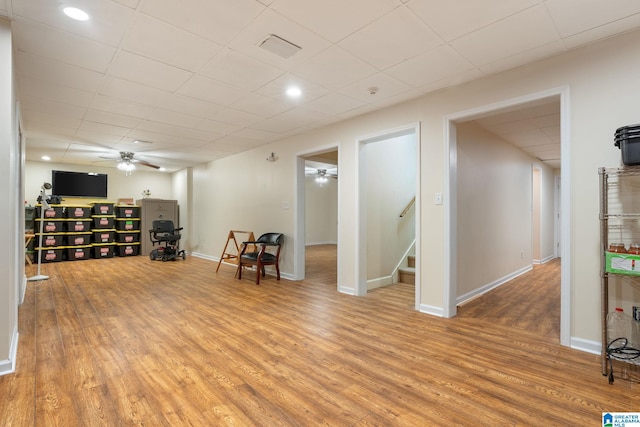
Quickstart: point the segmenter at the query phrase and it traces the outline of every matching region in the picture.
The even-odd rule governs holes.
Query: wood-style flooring
[[[235,280],[233,267],[224,265],[216,275],[216,262],[195,258],[163,263],[144,256],[44,264],[42,268],[50,280],[29,283],[19,314],[19,348],[16,373],[0,377],[0,426],[438,426],[599,426],[603,411],[640,411],[640,395],[637,382],[619,379],[611,386],[601,374],[599,357],[558,345],[558,313],[547,313],[559,285],[557,277],[544,271],[558,269],[558,263],[538,267],[520,278],[522,289],[513,291],[510,283],[461,307],[458,318],[442,319],[414,311],[414,287],[402,284],[374,290],[362,298],[337,293],[334,270],[331,284],[321,274],[318,257],[307,256],[309,279],[298,282],[267,277],[256,287],[252,271]],[[531,291],[533,296],[523,297],[519,293]]]

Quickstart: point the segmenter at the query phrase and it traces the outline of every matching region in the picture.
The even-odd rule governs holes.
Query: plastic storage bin
[[[71,261],[76,260],[85,260],[90,258],[90,253],[91,245],[86,245],[84,246],[72,246],[66,247],[67,254],[67,260]]]
[[[44,233],[56,233],[63,232],[65,223],[66,223],[64,219],[44,219],[44,221],[37,217],[36,222],[36,231],[40,231],[40,224],[42,221],[42,229]]]
[[[113,215],[114,213],[114,206],[115,204],[111,202],[95,202],[91,204],[92,210],[93,215]]]
[[[114,225],[115,217],[111,216],[93,216],[93,227],[96,229],[113,229]]]
[[[141,232],[138,230],[124,231],[116,230],[116,239],[117,243],[127,243],[140,242],[140,236]]]
[[[81,233],[65,233],[66,241],[66,245],[70,246],[87,245],[91,244],[92,233],[88,232],[83,232]]]
[[[109,244],[92,244],[91,249],[93,258],[99,259],[106,258],[113,258],[115,251],[115,246],[114,242]]]
[[[84,219],[80,220],[70,219],[66,223],[66,228],[68,232],[89,232],[91,229],[93,223],[92,219]]]
[[[125,231],[140,230],[140,218],[116,218],[116,228],[121,231]]]
[[[91,218],[92,210],[90,206],[86,206],[82,205],[83,206],[66,206],[65,213],[67,218]]]
[[[140,243],[118,243],[117,246],[118,252],[118,256],[135,256],[139,255],[139,253]]]
[[[38,258],[36,257],[41,256],[42,263],[62,261],[65,247],[44,247],[42,248],[38,247],[34,255],[34,259],[37,263]]]
[[[140,206],[120,205],[115,205],[115,213],[116,217],[121,218],[140,218]]]
[[[105,229],[103,230],[92,230],[93,239],[93,243],[113,243],[115,240],[115,229]]]

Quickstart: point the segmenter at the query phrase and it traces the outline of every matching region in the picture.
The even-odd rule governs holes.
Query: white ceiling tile
[[[30,96],[38,98],[42,98],[68,104],[84,107],[89,107],[92,101],[94,94],[91,92],[72,88],[62,87],[61,86],[27,77],[20,78],[21,96]]]
[[[193,75],[190,71],[183,70],[173,66],[161,63],[130,52],[121,51],[109,70],[112,76],[164,90],[172,92],[176,90],[186,82]]]
[[[277,115],[294,107],[294,106],[281,100],[265,96],[258,93],[250,93],[232,105],[233,108],[266,118]]]
[[[42,99],[44,98],[25,95],[21,97],[21,104],[20,106],[22,111],[33,111],[48,114],[55,111],[55,117],[61,117],[81,120],[87,112],[87,108],[70,104],[66,104],[55,99]]]
[[[134,118],[127,115],[110,112],[102,111],[93,109],[88,111],[84,119],[88,121],[105,124],[112,125],[129,129],[135,128],[141,121],[141,118]]]
[[[17,19],[13,23],[12,29],[15,35],[17,50],[57,60],[69,64],[104,73],[115,55],[116,48],[95,41],[29,21]]]
[[[443,44],[442,40],[410,11],[405,7],[400,7],[385,15],[381,18],[349,36],[340,42],[339,46],[352,54],[361,58],[379,69],[384,69],[425,52]]]
[[[252,139],[258,141],[264,141],[266,142],[274,140],[279,136],[273,132],[269,132],[256,129],[248,128],[244,128],[234,133],[234,135],[237,135],[242,138]]]
[[[148,120],[167,124],[192,128],[196,127],[196,125],[202,121],[201,117],[186,114],[161,108],[157,108],[147,116]]]
[[[168,110],[180,112],[187,114],[204,118],[211,117],[223,109],[224,107],[217,104],[196,99],[176,93],[165,93],[156,103],[157,106]]]
[[[100,93],[109,97],[138,104],[152,106],[157,105],[159,100],[167,93],[164,91],[137,83],[113,77],[108,77],[102,87]]]
[[[295,65],[307,60],[330,46],[329,42],[306,28],[269,9],[262,13],[258,18],[245,28],[229,43],[228,47],[255,59],[272,65],[280,69],[289,70]],[[302,48],[299,52],[286,59],[258,47],[272,33]]]
[[[411,0],[407,4],[412,11],[446,41],[450,41],[506,18],[542,2],[538,0],[459,0],[437,1]]]
[[[544,6],[537,6],[504,19],[494,24],[481,29],[453,41],[450,44],[457,52],[476,66],[480,66],[506,58],[531,49],[546,45],[559,40],[556,30]],[[509,37],[504,36],[509,33]]]
[[[360,100],[369,103],[374,102],[397,95],[411,89],[411,86],[385,73],[381,72],[367,77],[351,85],[341,89],[339,92],[343,94]],[[375,93],[371,95],[371,89],[374,89]]]
[[[264,118],[260,116],[243,111],[238,110],[233,108],[225,108],[212,116],[212,120],[224,122],[239,125],[246,126],[250,126],[263,120]]]
[[[302,105],[328,93],[329,90],[294,74],[288,73],[281,76],[259,89],[257,92],[262,95],[283,101],[291,105]],[[291,98],[286,95],[286,89],[291,86],[296,86],[300,88],[303,94],[298,98]]]
[[[640,13],[640,3],[636,0],[609,0],[605,1],[597,0],[546,0],[545,5],[557,27],[558,31],[563,38],[607,24],[611,23],[631,15]]]
[[[253,0],[234,0],[232,8],[226,0],[191,0],[186,8],[184,3],[173,0],[154,0],[145,2],[142,9],[143,12],[176,26],[185,29],[222,45],[226,45],[240,30],[250,23],[264,10],[265,6]]]
[[[401,4],[398,0],[326,0],[322,1],[302,0],[276,0],[271,7],[275,10],[334,43],[339,41],[394,9]]]
[[[206,119],[201,119],[200,121],[194,128],[211,134],[212,138],[216,136],[221,137],[225,135],[230,134],[242,129],[242,125],[235,124],[231,124],[227,122],[224,122]]]
[[[37,130],[44,131],[51,127],[73,129],[78,128],[81,124],[81,118],[74,117],[71,115],[53,115],[46,112],[28,109],[25,109],[22,113],[22,119],[28,127]]]
[[[96,92],[104,78],[104,74],[60,62],[39,56],[28,54],[20,51],[16,56],[16,63],[18,71],[21,76],[26,76],[60,85],[92,92]]]
[[[493,74],[543,59],[561,53],[566,50],[564,41],[555,41],[532,49],[517,53],[509,57],[501,59],[500,60],[478,66],[479,70],[486,74]]]
[[[463,58],[448,46],[442,46],[390,68],[385,72],[397,79],[414,87],[420,87],[443,79],[452,75],[458,74],[473,68],[471,64]]]
[[[231,105],[245,95],[246,91],[236,88],[230,86],[199,75],[196,75],[179,88],[178,93],[182,95],[221,105]]]
[[[181,126],[145,120],[136,127],[136,131],[146,131],[178,137],[183,137],[186,139],[208,141],[211,135],[206,132],[196,130]]]
[[[575,34],[564,39],[565,46],[569,49],[594,42],[595,41],[607,38],[611,36],[636,29],[640,27],[640,14],[636,14],[610,23]]]
[[[139,0],[113,0],[121,4],[131,8],[134,9],[136,9],[139,3]]]
[[[65,2],[46,0],[31,0],[27,1],[13,1],[13,11],[16,16],[24,16],[28,18],[82,37],[108,44],[113,46],[118,45],[127,30],[133,22],[134,10],[112,1],[75,1],[74,6],[82,8],[91,18],[87,21],[75,21],[66,16],[63,12],[63,7],[69,5]]]
[[[356,57],[349,54],[344,50],[336,46],[332,46],[309,60],[293,69],[293,73],[302,77],[323,87],[335,90],[352,84],[377,72],[375,68]]]
[[[102,123],[84,120],[80,126],[80,130],[88,132],[102,133],[103,134],[121,137],[123,137],[127,135],[131,129],[130,128],[113,125]]]
[[[156,108],[148,106],[126,101],[103,95],[97,95],[94,99],[91,105],[91,108],[96,110],[109,112],[119,114],[123,114],[135,118],[145,118]]]
[[[282,75],[284,71],[276,67],[249,57],[241,53],[229,49],[225,49],[214,58],[200,71],[203,75],[230,85],[250,90],[255,90]]]
[[[139,14],[134,25],[128,33],[123,44],[123,49],[190,71],[198,71],[223,48],[220,45],[194,34],[147,15]]]
[[[330,93],[311,102],[305,105],[305,107],[329,115],[339,115],[366,105],[366,103],[360,100],[337,93]]]

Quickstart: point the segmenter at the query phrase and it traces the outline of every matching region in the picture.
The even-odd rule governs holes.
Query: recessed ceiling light
[[[89,19],[89,15],[87,13],[80,9],[73,7],[66,7],[62,10],[67,16],[75,20],[81,21],[85,21]]]
[[[45,161],[49,161],[52,159],[49,156],[45,155],[44,155],[40,158]]]
[[[302,93],[300,88],[296,86],[292,86],[288,88],[287,87],[286,93],[288,96],[293,97],[299,97],[301,94]]]

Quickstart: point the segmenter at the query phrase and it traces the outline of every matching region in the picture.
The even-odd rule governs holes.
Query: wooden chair
[[[265,277],[265,265],[274,265],[277,273],[277,280],[280,280],[279,259],[280,250],[284,240],[284,235],[281,233],[265,233],[256,240],[243,242],[243,246],[239,256],[237,272],[238,279],[241,279],[242,271],[244,266],[256,266],[256,284],[259,285],[260,281],[260,276]],[[247,252],[247,248],[252,245],[255,245],[256,251]],[[268,251],[267,248],[276,248]]]

